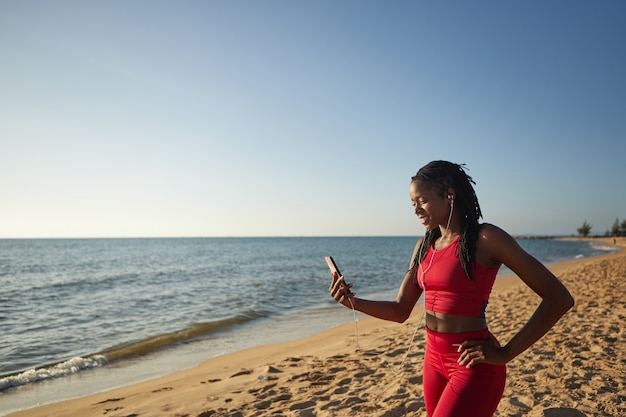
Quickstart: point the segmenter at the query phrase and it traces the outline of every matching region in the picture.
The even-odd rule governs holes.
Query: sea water
[[[332,254],[349,282],[354,282],[360,295],[383,299],[393,297],[408,266],[417,237],[400,237],[179,238],[143,239],[0,239],[0,414],[133,383],[193,366],[205,360],[241,349],[304,337],[352,320],[352,314],[335,303],[328,294],[330,275],[323,258]],[[567,241],[548,239],[519,239],[520,244],[544,263],[597,255],[615,249],[584,241]],[[511,273],[504,268],[500,275]]]

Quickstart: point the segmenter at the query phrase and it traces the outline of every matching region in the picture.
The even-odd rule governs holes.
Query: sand
[[[410,320],[405,324],[389,323],[374,319],[358,320],[358,350],[354,322],[309,338],[237,352],[208,361],[195,368],[123,388],[15,413],[10,416],[78,416],[136,417],[159,416],[183,417],[232,416],[426,416],[422,394],[421,364],[425,333],[420,327],[408,355],[407,349],[415,328],[421,322],[422,310],[417,308]],[[626,317],[626,250],[616,254],[560,263],[549,268],[566,284],[577,303],[546,336],[508,364],[507,386],[496,416],[534,416],[559,417],[626,416],[626,332],[623,324]],[[516,277],[498,278],[487,312],[491,330],[505,343],[525,322],[540,300]],[[626,238],[620,238],[616,244],[626,247]],[[338,314],[351,314],[338,305]]]

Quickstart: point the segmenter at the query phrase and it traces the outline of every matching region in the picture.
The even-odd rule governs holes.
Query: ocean
[[[0,414],[126,385],[194,366],[201,362],[233,351],[305,337],[353,320],[352,312],[336,304],[327,293],[331,278],[323,256],[332,255],[349,282],[354,282],[359,295],[382,299],[394,297],[407,268],[417,237],[277,237],[269,238],[43,239],[6,239],[0,241]],[[616,249],[591,241],[570,241],[547,239],[518,239],[525,249],[546,264],[570,259],[599,255]],[[500,275],[511,274],[507,269],[501,269]]]

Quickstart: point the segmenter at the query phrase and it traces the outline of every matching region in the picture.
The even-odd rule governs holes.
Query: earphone
[[[454,194],[448,194],[447,198],[451,200],[454,200]]]

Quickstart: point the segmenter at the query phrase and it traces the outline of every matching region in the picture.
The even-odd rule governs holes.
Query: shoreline
[[[367,415],[369,406],[380,414],[386,410],[392,415],[425,415],[421,395],[421,353],[425,339],[420,330],[400,374],[395,374],[405,355],[413,330],[420,320],[422,308],[417,305],[411,317],[405,324],[390,323],[371,318],[358,320],[358,343],[363,351],[356,352],[355,323],[344,324],[310,337],[246,349],[216,357],[195,367],[143,382],[74,399],[7,414],[11,416],[148,416],[207,416],[266,415],[281,409],[288,415],[351,415],[351,409]],[[496,415],[542,415],[548,399],[559,409],[569,409],[580,413],[566,415],[617,415],[626,404],[624,381],[626,362],[623,354],[613,367],[616,373],[598,396],[613,414],[583,414],[597,411],[584,401],[583,385],[600,381],[593,374],[594,364],[584,373],[585,363],[598,358],[587,353],[605,353],[594,340],[600,334],[591,331],[590,339],[578,334],[580,322],[592,331],[598,314],[589,315],[589,308],[601,309],[599,315],[616,314],[619,319],[626,318],[624,304],[608,307],[592,297],[579,296],[585,291],[593,293],[609,283],[622,285],[602,278],[620,276],[625,282],[626,258],[623,249],[613,254],[561,262],[548,266],[563,281],[576,299],[576,305],[551,332],[520,356],[532,361],[516,359],[510,363],[506,391]],[[532,310],[518,306],[531,295],[516,276],[507,276],[496,279],[488,313],[490,326],[501,341],[506,342]],[[606,318],[604,325],[609,326],[603,344],[608,344],[614,357],[620,350],[612,347],[624,341],[624,332],[609,327],[618,321]],[[534,388],[549,383],[551,393],[564,390],[559,371],[567,389],[575,391],[577,400],[564,398],[561,404]],[[593,276],[592,282],[575,279],[581,273]],[[567,343],[567,338],[582,339],[580,344]],[[608,290],[616,296],[626,293],[617,291],[618,286]],[[618,246],[626,247],[626,238],[618,238]],[[578,348],[575,361],[571,361],[572,348]],[[548,372],[543,381],[538,379],[542,371]],[[607,244],[612,244],[612,238],[605,238]]]

